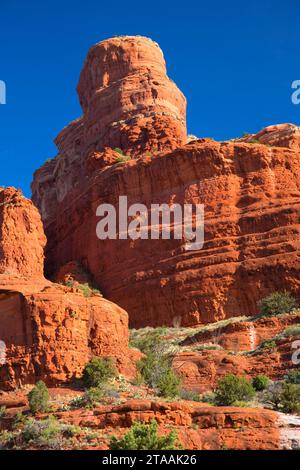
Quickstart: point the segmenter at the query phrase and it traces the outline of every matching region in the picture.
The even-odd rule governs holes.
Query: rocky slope
[[[128,317],[126,312],[116,305],[102,298],[100,294],[93,293],[87,298],[79,288],[72,289],[47,281],[43,276],[43,248],[45,244],[45,237],[40,217],[36,208],[15,189],[7,188],[0,191],[0,321],[0,340],[5,343],[5,362],[0,368],[0,389],[10,389],[42,379],[49,385],[70,380],[80,376],[85,365],[93,355],[114,357],[120,370],[127,376],[133,376],[135,372],[128,347]]]

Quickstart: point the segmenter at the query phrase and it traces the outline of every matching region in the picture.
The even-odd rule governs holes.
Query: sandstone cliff
[[[300,206],[299,177],[299,127],[288,124],[268,127],[256,135],[221,143],[202,138],[185,144],[185,100],[174,84],[167,79],[161,52],[156,44],[145,38],[124,37],[108,40],[98,44],[90,50],[79,81],[78,90],[84,113],[84,117],[67,127],[58,138],[59,155],[36,172],[32,186],[34,202],[40,210],[49,242],[46,253],[48,274],[53,275],[69,262],[79,262],[91,273],[107,297],[128,310],[132,326],[171,324],[194,325],[239,315],[257,314],[257,301],[272,291],[286,289],[297,295],[299,287],[299,210]],[[118,208],[118,197],[128,195],[128,204],[143,203],[149,210],[152,203],[205,204],[205,243],[201,250],[185,251],[185,240],[98,240],[96,236],[96,209],[100,203],[109,203]],[[120,145],[132,158],[128,161],[120,161],[112,147]],[[158,132],[156,117],[164,120],[164,132]],[[127,130],[137,136],[129,142]],[[146,132],[148,123],[155,135]]]
[[[80,289],[66,287],[47,281],[43,276],[43,248],[45,240],[41,219],[36,208],[15,189],[9,188],[0,190],[0,340],[5,343],[5,362],[0,368],[0,389],[10,389],[42,379],[50,385],[70,380],[81,375],[83,368],[92,356],[113,356],[118,367],[125,375],[132,376],[135,371],[128,348],[128,317],[124,310],[95,294],[85,298]]]

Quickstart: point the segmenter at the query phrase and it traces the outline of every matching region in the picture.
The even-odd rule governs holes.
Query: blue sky
[[[81,113],[75,89],[83,62],[89,47],[96,42],[114,35],[146,35],[159,43],[165,54],[169,75],[186,95],[188,102],[187,120],[189,133],[220,140],[237,136],[245,132],[254,132],[271,123],[290,122],[300,124],[300,106],[291,104],[291,82],[300,78],[300,47],[299,8],[298,0],[274,1],[187,1],[178,3],[174,1],[118,1],[74,0],[30,1],[0,0],[0,42],[1,46],[0,79],[7,83],[7,105],[0,105],[0,154],[1,158],[0,185],[13,185],[22,189],[28,197],[33,171],[57,152],[52,140],[62,128]]]

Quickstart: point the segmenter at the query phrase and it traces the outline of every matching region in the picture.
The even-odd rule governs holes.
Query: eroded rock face
[[[56,158],[46,163],[44,167],[36,172],[33,188],[34,200],[38,202],[43,217],[49,217],[55,213],[56,205],[62,201],[69,191],[80,183],[87,175],[95,164],[98,169],[112,163],[118,154],[113,155],[112,149],[118,148],[133,159],[148,152],[155,153],[164,150],[171,150],[186,142],[186,99],[173,81],[168,78],[163,53],[157,44],[148,38],[137,36],[127,36],[109,39],[94,45],[88,53],[77,88],[84,115],[65,127],[55,140],[60,153]],[[49,198],[51,193],[51,203]]]
[[[257,141],[266,145],[291,148],[291,149],[300,150],[300,127],[293,124],[287,124],[272,125],[265,128],[256,134],[246,136],[239,140],[247,142],[253,142]]]
[[[0,188],[0,275],[4,274],[13,276],[17,275],[33,277],[39,277],[43,276],[44,264],[44,249],[46,242],[41,218],[39,213],[30,200],[26,199],[22,196],[21,192],[12,188]]]
[[[179,324],[185,326],[211,322],[234,316],[257,314],[257,301],[271,292],[285,289],[297,296],[299,291],[299,246],[299,211],[300,207],[299,176],[300,152],[287,148],[237,142],[220,143],[202,139],[181,147],[172,152],[113,165],[94,171],[86,178],[78,180],[78,185],[69,190],[51,215],[42,217],[48,237],[47,262],[49,272],[53,273],[68,262],[78,260],[92,273],[105,296],[129,311],[131,327]],[[119,195],[128,195],[128,204],[143,203],[149,209],[153,203],[205,204],[205,243],[201,250],[185,251],[185,240],[99,240],[96,236],[97,217],[96,212],[98,205],[105,202],[118,207]],[[52,190],[47,190],[37,176],[33,188],[40,186],[44,191],[42,199],[34,190],[34,200],[39,207],[51,210]]]
[[[45,238],[39,214],[31,202],[24,198],[19,191],[11,188],[0,192],[1,202],[0,213],[0,342],[6,346],[2,353],[0,368],[0,389],[10,389],[42,379],[49,385],[67,381],[80,376],[85,365],[92,356],[109,356],[114,357],[119,371],[128,376],[134,376],[135,370],[128,347],[128,316],[124,310],[93,292],[87,298],[79,288],[70,288],[47,281],[43,276],[43,249]]]
[[[143,152],[148,149],[152,150],[169,149],[173,148],[186,141],[186,127],[185,120],[186,100],[175,84],[167,76],[163,54],[157,43],[148,38],[137,36],[132,36],[112,38],[97,44],[90,49],[81,74],[77,89],[84,115],[83,124],[83,143],[85,148],[90,147],[102,150],[104,146],[115,147],[120,147],[131,155]],[[64,151],[62,146],[59,151]]]

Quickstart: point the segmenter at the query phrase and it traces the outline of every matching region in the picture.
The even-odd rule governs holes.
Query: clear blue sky
[[[271,1],[185,1],[179,2],[166,0],[132,1],[61,0],[43,1],[0,0],[0,42],[1,46],[0,77],[7,85],[7,105],[0,105],[0,153],[1,157],[0,184],[21,187],[26,195],[30,195],[29,187],[33,171],[57,152],[52,140],[62,128],[81,113],[75,88],[86,53],[92,44],[114,35],[146,35],[159,43],[164,52],[170,77],[177,83],[188,99],[188,132],[201,136],[212,137],[218,140],[239,136],[244,132],[254,132],[271,123],[290,122],[300,124],[300,107],[291,104],[291,82],[300,78],[300,49],[299,0]]]

